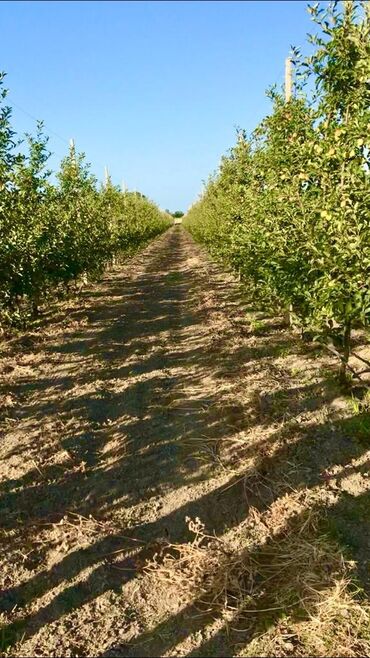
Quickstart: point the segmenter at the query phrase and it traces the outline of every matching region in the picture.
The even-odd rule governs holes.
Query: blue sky
[[[124,180],[129,189],[138,189],[164,208],[186,210],[197,197],[209,175],[217,168],[220,158],[234,142],[236,126],[252,130],[270,107],[264,91],[273,83],[283,84],[284,62],[291,45],[304,46],[307,32],[315,31],[306,10],[307,2],[293,1],[224,2],[220,1],[92,1],[0,2],[1,41],[0,46],[0,70],[6,70],[10,104],[14,103],[13,124],[18,132],[34,130],[35,122],[28,114],[44,120],[52,151],[51,166],[55,168],[66,151],[69,138],[75,139],[77,149],[85,152],[95,174],[102,180],[104,167],[108,165],[114,184]]]

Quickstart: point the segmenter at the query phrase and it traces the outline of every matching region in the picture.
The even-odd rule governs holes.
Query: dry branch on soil
[[[247,645],[247,655],[277,655],[289,655],[294,648],[295,655],[340,656],[355,656],[368,655],[370,647],[362,631],[370,625],[370,607],[361,603],[349,577],[355,563],[346,560],[336,545],[325,535],[318,532],[318,517],[316,512],[310,511],[297,519],[276,536],[270,535],[262,544],[242,549],[231,542],[206,534],[204,525],[199,518],[186,520],[194,538],[190,543],[168,544],[167,550],[155,556],[145,569],[150,573],[155,573],[156,580],[163,580],[183,593],[187,604],[192,603],[205,614],[211,612],[221,616],[229,630],[237,632],[243,639],[243,656]],[[283,627],[290,629],[286,633],[282,631],[282,617]],[[291,640],[285,642],[287,635]]]

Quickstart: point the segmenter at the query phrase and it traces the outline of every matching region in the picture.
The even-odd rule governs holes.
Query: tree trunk
[[[289,304],[289,308],[284,311],[284,321],[287,326],[291,328],[293,324],[292,311],[293,313],[293,305],[291,304]]]
[[[343,358],[340,369],[340,380],[342,384],[347,384],[347,367],[349,359],[350,353],[351,331],[351,321],[349,321],[344,325],[343,340]]]

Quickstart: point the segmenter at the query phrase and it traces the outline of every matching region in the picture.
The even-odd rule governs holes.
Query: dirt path
[[[221,418],[214,404],[227,396],[228,386],[217,374],[220,364],[210,346],[214,335],[205,321],[198,294],[206,273],[196,248],[186,234],[175,229],[154,244],[119,274],[111,275],[84,300],[85,307],[59,336],[44,340],[37,351],[22,355],[11,371],[13,397],[16,403],[2,451],[8,494],[6,498],[7,524],[20,573],[21,585],[8,593],[8,606],[20,601],[27,603],[27,620],[21,654],[77,651],[90,655],[115,642],[135,637],[156,613],[148,606],[149,619],[141,619],[133,604],[118,594],[163,537],[175,542],[189,536],[184,517],[201,515],[210,527],[220,533],[230,522],[230,501],[227,495],[220,498],[218,494],[228,477],[194,459],[188,439],[229,434],[227,409]],[[82,520],[92,514],[95,520],[108,524],[112,531]],[[47,531],[39,522],[60,522]],[[128,528],[134,541],[121,539],[117,534],[127,534]],[[12,560],[8,567],[10,579],[15,564]],[[119,550],[118,559],[108,554]]]
[[[186,519],[199,517],[210,534],[252,533],[253,510],[274,516],[274,533],[286,527],[292,514],[300,515],[310,496],[335,509],[349,481],[365,503],[368,489],[363,475],[369,457],[362,445],[351,445],[342,429],[345,405],[317,374],[317,359],[303,352],[276,322],[252,333],[242,308],[235,281],[210,262],[183,229],[174,227],[123,268],[108,275],[68,310],[61,304],[59,315],[41,329],[8,345],[1,362],[4,406],[1,478],[3,542],[1,581],[4,592],[0,606],[4,650],[15,656],[77,656],[235,655],[238,651],[228,635],[223,617],[199,618],[178,585],[147,572],[145,565],[167,543],[185,543],[192,538]],[[332,466],[353,468],[345,476],[336,475],[337,493],[321,473]],[[322,430],[321,454],[311,454],[303,469],[296,467]],[[292,437],[292,418],[304,451],[298,454],[294,437],[287,467],[287,436]],[[368,526],[358,552],[359,556],[370,536]],[[293,368],[302,379],[291,385]],[[338,428],[334,444],[330,428]],[[267,471],[271,480],[268,486],[263,482]],[[331,363],[322,358],[322,366],[331,367]]]

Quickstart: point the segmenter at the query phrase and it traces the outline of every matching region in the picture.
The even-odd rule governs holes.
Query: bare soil
[[[308,547],[325,534],[352,566],[351,583],[357,584],[364,607],[370,590],[370,410],[342,394],[335,380],[336,362],[289,331],[279,318],[271,318],[249,307],[235,278],[215,264],[181,227],[175,227],[72,301],[58,303],[33,330],[3,342],[0,362],[1,390],[0,498],[1,514],[1,584],[0,613],[2,656],[162,656],[309,655],[313,645],[305,638],[314,613],[293,604],[284,611],[259,608],[250,624],[242,626],[239,616],[212,604],[213,585],[228,568],[223,558],[214,563],[212,578],[205,570],[197,576],[201,593],[186,587],[188,563],[181,581],[181,546],[193,546],[192,522],[199,517],[210,537],[226,538],[237,554],[248,549],[249,561],[261,546],[284,545],[288,562],[289,542],[298,556],[297,537],[309,528]],[[325,643],[313,646],[324,655],[370,655],[367,617],[355,636],[337,617]],[[315,585],[323,591],[324,566],[332,585],[340,567],[318,564]],[[307,559],[293,568],[302,580],[316,568],[307,550]],[[260,596],[266,596],[268,578],[260,567]],[[164,557],[170,551],[177,568],[163,571]],[[314,512],[317,523],[307,525],[306,519]]]

